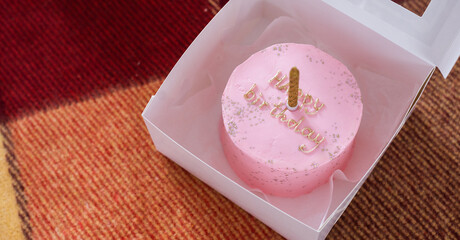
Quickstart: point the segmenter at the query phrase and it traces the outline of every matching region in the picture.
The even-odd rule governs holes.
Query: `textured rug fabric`
[[[0,131],[0,239],[283,239],[278,234],[156,151],[141,117],[141,113],[149,99],[158,89],[169,71],[195,37],[219,10],[225,1],[211,0],[162,1],[7,1],[0,10]],[[329,239],[460,239],[459,168],[460,94],[460,62],[456,66],[448,78],[444,79],[436,71],[410,118],[355,198],[330,233]],[[424,1],[408,0],[397,2],[421,15]]]

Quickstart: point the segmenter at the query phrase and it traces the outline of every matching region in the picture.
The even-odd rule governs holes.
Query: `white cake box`
[[[406,120],[436,67],[446,76],[452,68],[460,54],[460,0],[432,0],[423,16],[419,17],[389,0],[284,0],[231,0],[212,20],[194,41],[174,67],[156,94],[149,102],[142,115],[155,145],[159,151],[284,236],[290,239],[323,239],[343,212]],[[352,158],[344,171],[336,171],[330,182],[310,193],[297,198],[279,198],[265,195],[251,189],[234,174],[227,162],[221,146],[218,130],[221,113],[220,98],[229,76],[235,67],[255,52],[276,43],[291,42],[313,44],[343,62],[355,76],[361,89],[364,107],[362,122],[356,138],[356,143]]]

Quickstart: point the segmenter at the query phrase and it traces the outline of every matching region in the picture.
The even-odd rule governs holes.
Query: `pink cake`
[[[327,182],[334,171],[338,169],[343,169],[351,156],[354,140],[360,124],[363,109],[360,90],[353,76],[344,64],[313,46],[300,44],[287,43],[274,45],[254,54],[233,71],[222,96],[222,111],[223,123],[220,129],[223,148],[228,161],[238,176],[251,187],[272,195],[287,197],[295,197],[310,192],[315,188]],[[294,112],[286,109],[289,84],[289,72],[292,67],[297,67],[300,73],[298,107]]]

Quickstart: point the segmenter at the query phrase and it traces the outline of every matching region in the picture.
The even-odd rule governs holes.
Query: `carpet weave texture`
[[[0,11],[0,141],[0,239],[283,239],[281,236],[158,152],[152,142],[140,114],[151,96],[158,90],[168,73],[192,41],[227,1],[216,0],[150,1],[18,1],[6,0]],[[460,170],[459,166],[460,144],[460,63],[458,62],[446,80],[436,71],[411,116],[354,199],[329,234],[328,239],[460,239]],[[397,2],[417,14],[422,14],[427,1],[408,0]]]

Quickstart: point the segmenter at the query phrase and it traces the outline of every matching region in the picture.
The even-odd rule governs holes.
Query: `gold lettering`
[[[278,104],[273,105],[276,106],[271,110],[270,115],[274,117],[275,117],[275,114],[276,110],[282,109],[280,107],[283,105],[280,103]]]
[[[298,128],[300,124],[303,120],[305,118],[302,117],[297,123],[297,124],[294,129],[295,132],[301,132],[301,130],[298,130]]]
[[[271,84],[273,80],[276,80],[274,79],[278,80],[278,76],[280,73],[280,71],[278,70],[274,77],[273,77],[269,80],[269,84]]]
[[[276,113],[276,111],[281,109],[283,105],[282,103],[279,103],[274,105],[275,107],[271,110],[270,115],[278,119],[282,122],[288,122],[288,120],[285,114],[286,110],[287,112],[287,107],[283,107],[285,108],[281,111],[282,112]]]
[[[317,133],[316,137],[312,138],[311,136],[313,135],[314,131],[313,131],[309,134],[308,139],[315,142],[319,141],[318,140],[318,137],[320,137],[320,135],[321,134]],[[324,137],[323,138],[324,140]]]
[[[259,109],[263,109],[261,108],[265,106],[269,106],[269,105],[266,101],[264,101],[259,105]]]
[[[288,128],[292,128],[297,125],[297,122],[293,119],[289,119],[287,123]]]
[[[324,106],[323,102],[318,108],[319,99],[317,97],[314,103],[313,108],[315,110],[310,110],[307,108],[304,109],[305,113],[309,115],[313,115],[317,113],[318,113],[318,111]]]
[[[250,89],[249,89],[247,93],[244,94],[244,98],[249,101],[251,101],[256,95],[254,91],[254,89],[256,86],[255,82]]]
[[[310,128],[306,127],[302,129],[301,132],[302,136],[309,138],[308,137],[312,132],[315,132]],[[308,131],[308,133],[305,133],[305,131]]]
[[[314,99],[312,95],[305,93],[299,88],[299,99],[303,98],[302,102],[300,106],[307,115],[313,115],[317,113],[323,108],[324,104],[322,102],[319,106],[319,100],[318,98]],[[270,84],[274,82],[275,81],[274,87],[279,90],[283,91],[288,94],[289,86],[289,81],[286,83],[284,83],[287,77],[280,72],[282,71],[277,71],[277,72],[274,77],[269,80]],[[308,106],[310,106],[313,105],[312,107],[308,108]]]
[[[288,92],[289,88],[289,81],[288,83],[284,84],[286,85],[278,86],[278,84],[275,85],[278,89],[283,91]]]
[[[316,148],[317,149],[320,144],[324,141],[324,137],[321,138],[321,140],[318,140],[319,133],[318,135],[317,133],[317,136],[311,141],[314,141],[316,143],[314,147],[308,150],[307,149],[305,144],[303,144],[299,146],[299,150],[303,152],[308,154],[309,153],[313,152]]]
[[[263,99],[263,95],[260,91],[258,95],[257,95],[254,89],[258,85],[254,84],[253,84],[249,90],[244,94],[244,98],[248,101],[253,101],[250,103],[254,105],[257,104],[259,101],[259,99],[262,103],[258,106],[260,110],[261,109],[265,106],[269,106],[269,103],[267,102]]]
[[[283,114],[280,118],[280,121],[282,122],[286,122],[289,120],[285,117],[287,116]],[[284,110],[282,111],[284,111],[288,110],[286,109]]]
[[[313,99],[311,95],[310,94],[306,94],[304,97],[304,99],[301,106],[302,107],[306,106],[304,105],[309,105],[313,103]],[[306,101],[308,100],[309,102]],[[305,111],[307,110],[306,108]]]
[[[276,86],[278,87],[279,84],[286,79],[286,75],[282,75],[281,71],[277,71],[277,72],[274,77],[269,80],[270,85],[275,79],[276,81],[275,87]],[[280,79],[280,75],[281,73],[281,77]]]
[[[274,86],[278,89],[287,92],[289,88],[289,82],[288,82],[283,85],[282,86],[283,82],[287,79],[287,76],[282,74],[281,71],[278,71],[275,76],[271,79],[269,81],[270,85],[274,80],[276,82]]]
[[[262,97],[262,93],[259,93],[259,96],[252,102],[253,106],[255,104],[260,100],[261,100],[263,96]]]
[[[304,119],[302,116],[299,120],[292,119],[288,119],[286,115],[287,108],[285,102],[281,102],[274,105],[270,112],[271,116],[286,124],[288,128],[300,134],[315,144],[311,149],[308,149],[307,145],[303,144],[299,146],[299,150],[307,154],[312,152],[317,149],[320,144],[325,140],[318,132],[315,136],[315,131],[308,127],[301,128],[300,126]],[[299,88],[298,95],[301,100],[303,96],[302,104],[300,106],[308,116],[315,114],[324,107],[324,103],[320,103],[318,98],[314,99],[310,94],[305,93]],[[244,98],[252,104],[258,104],[258,108],[261,109],[266,106],[270,107],[270,104],[264,100],[262,93],[255,90],[258,85],[253,84],[249,90],[244,94]],[[275,82],[274,87],[280,90],[288,92],[289,88],[289,82],[283,85],[286,76],[282,75],[280,71],[268,82],[271,83]]]
[[[287,123],[288,128],[294,128],[293,130],[296,132],[300,132],[300,130],[297,130],[298,127],[303,120],[303,116],[299,121],[297,121],[293,119],[289,119]]]
[[[294,132],[300,133],[302,136],[315,143],[315,146],[311,149],[307,149],[306,145],[304,144],[300,146],[299,145],[299,150],[305,153],[310,153],[314,151],[324,140],[324,136],[322,138],[318,132],[315,137],[314,135],[315,131],[309,127],[305,127],[301,130],[298,129],[300,125],[303,121],[305,117],[301,117],[297,122],[295,119],[287,119],[285,112],[288,111],[286,107],[282,108],[284,105],[281,103],[277,103],[279,104],[275,104],[273,109],[271,110],[270,115],[275,118],[280,120],[281,122],[285,122],[288,128],[294,130]],[[276,111],[283,109],[282,111],[278,112]]]
[[[289,121],[286,119],[285,111],[286,113],[287,109],[286,106],[281,112],[275,115],[275,118],[279,118],[281,120],[279,121],[285,122]]]
[[[318,112],[321,108],[322,109],[323,105],[324,106],[323,102],[319,107],[317,105],[319,101],[319,99],[317,98],[314,105],[314,107]]]

